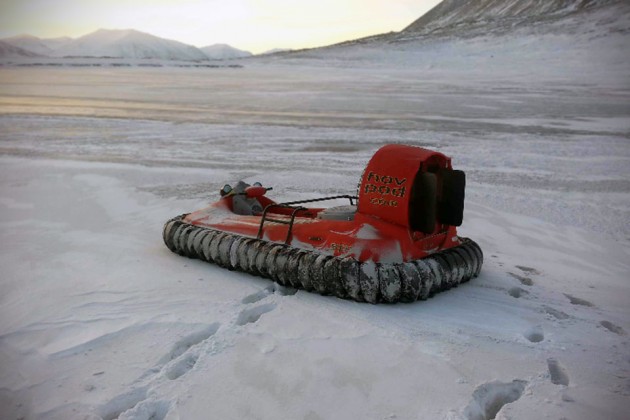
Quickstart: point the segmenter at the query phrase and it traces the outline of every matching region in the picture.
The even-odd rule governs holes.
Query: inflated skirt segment
[[[190,258],[197,258],[230,269],[268,278],[284,286],[307,290],[361,302],[378,303],[412,302],[426,299],[442,291],[447,290],[471,279],[479,274],[483,261],[482,251],[474,241],[463,237],[461,245],[438,252],[424,258],[410,262],[388,263],[361,262],[349,257],[339,257],[312,250],[297,248],[280,243],[266,241],[210,228],[193,225],[182,221],[186,215],[180,215],[166,222],[163,232],[164,242],[171,251]]]

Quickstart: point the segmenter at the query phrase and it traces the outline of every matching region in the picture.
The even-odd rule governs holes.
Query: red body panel
[[[360,187],[359,213],[368,214],[401,226],[409,226],[410,199],[414,180],[419,171],[425,173],[430,166],[436,166],[450,169],[450,159],[440,153],[421,148],[402,145],[388,145],[381,148],[372,158],[365,169]]]
[[[323,208],[312,208],[298,212],[293,225],[289,245],[300,248],[314,249],[337,256],[350,256],[360,261],[389,262],[404,262],[420,259],[440,250],[447,249],[460,244],[455,227],[436,223],[435,231],[428,234],[412,230],[410,226],[410,199],[414,180],[419,173],[438,168],[451,169],[450,159],[442,154],[417,147],[398,145],[388,145],[377,151],[366,168],[360,185],[357,211],[352,221],[324,220],[317,217]],[[205,209],[189,214],[184,220],[189,223],[252,237],[257,237],[262,219],[261,215],[245,216],[232,213],[232,196],[226,196]],[[266,220],[262,230],[262,239],[277,242],[286,242],[289,225]],[[267,215],[273,219],[289,221],[292,208],[272,208]],[[275,203],[264,196],[257,196],[262,208]]]

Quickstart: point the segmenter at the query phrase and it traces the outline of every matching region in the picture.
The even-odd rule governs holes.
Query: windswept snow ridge
[[[624,0],[444,0],[427,13],[404,29],[403,32],[420,32],[429,33],[435,31],[443,32],[449,30],[461,33],[466,31],[466,26],[485,26],[486,30],[494,24],[509,24],[513,25],[517,23],[532,25],[539,21],[562,18],[577,12],[589,12],[594,9],[605,6],[623,6]]]

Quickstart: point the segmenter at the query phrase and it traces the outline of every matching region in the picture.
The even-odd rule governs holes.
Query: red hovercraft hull
[[[358,197],[341,196],[350,200],[351,205],[329,209],[302,207],[307,202],[322,201],[336,197],[278,204],[265,196],[266,189],[262,187],[248,187],[241,194],[250,200],[255,199],[263,211],[245,215],[235,213],[235,195],[226,195],[207,208],[176,217],[166,222],[163,233],[165,243],[173,252],[192,258],[198,258],[232,270],[238,270],[272,279],[282,285],[364,302],[411,302],[424,299],[479,275],[483,261],[482,251],[474,241],[457,236],[456,227],[462,224],[465,181],[464,173],[452,169],[450,158],[440,153],[413,146],[387,145],[377,151],[366,167],[361,180]]]

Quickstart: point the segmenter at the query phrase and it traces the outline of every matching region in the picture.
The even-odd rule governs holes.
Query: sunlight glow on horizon
[[[288,48],[295,49],[315,47],[382,33],[401,30],[437,4],[440,0],[234,0],[228,1],[214,0],[3,0],[0,9],[0,38],[28,34],[43,38],[52,38],[66,36],[77,38],[99,29],[134,29],[199,47],[220,43],[257,53],[274,48]]]

